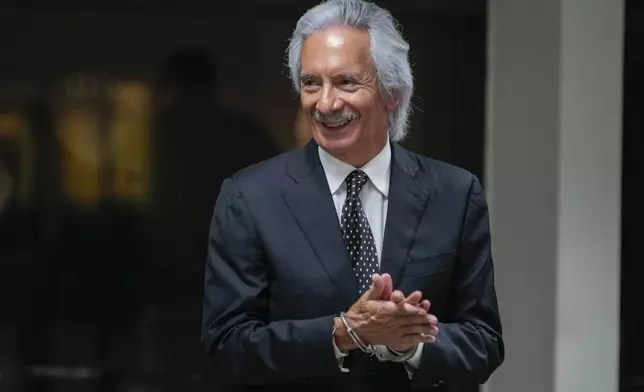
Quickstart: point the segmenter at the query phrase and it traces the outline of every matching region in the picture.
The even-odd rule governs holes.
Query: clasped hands
[[[372,285],[361,297],[344,315],[351,327],[366,344],[379,345],[385,345],[398,352],[405,352],[413,348],[419,343],[433,343],[439,331],[437,317],[428,313],[431,303],[426,299],[422,299],[422,292],[416,291],[406,297],[399,290],[393,291],[391,278],[389,274],[373,274],[372,279]],[[341,321],[336,320],[336,344],[340,350],[346,351],[357,348],[344,329]]]

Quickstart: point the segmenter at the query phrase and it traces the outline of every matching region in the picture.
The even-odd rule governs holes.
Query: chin
[[[359,133],[356,124],[349,123],[345,126],[340,128],[328,128],[321,124],[316,124],[315,126],[314,137],[316,141],[321,147],[330,152],[340,152],[354,145],[358,137]]]

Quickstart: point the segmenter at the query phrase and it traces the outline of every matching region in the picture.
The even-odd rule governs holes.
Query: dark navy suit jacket
[[[341,236],[341,230],[315,142],[311,141],[306,146],[244,169],[223,182],[212,220],[205,280],[202,340],[208,355],[208,377],[216,390],[337,391],[461,391],[484,382],[503,361],[504,351],[495,289],[487,206],[482,188],[476,177],[462,169],[409,152],[396,144],[392,144],[391,180],[380,273],[391,273],[394,287],[406,294],[419,289],[431,303],[430,312],[438,316],[440,332],[435,343],[425,345],[420,367],[410,380],[402,364],[376,361],[355,350],[347,361],[352,371],[342,374],[336,360],[331,340],[334,316],[350,307],[358,298],[352,266]]]

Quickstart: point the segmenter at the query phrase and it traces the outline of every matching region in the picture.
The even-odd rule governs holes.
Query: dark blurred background
[[[165,1],[162,6],[145,0],[106,0],[87,5],[38,1],[3,1],[0,10],[0,174],[0,391],[197,391],[203,359],[199,340],[203,273],[210,216],[221,181],[237,169],[303,144],[309,137],[298,121],[298,100],[287,77],[284,60],[287,41],[298,17],[316,1],[244,1],[225,5],[197,0]],[[410,44],[416,82],[411,137],[404,143],[409,149],[457,164],[483,177],[486,65],[486,3],[482,0],[420,0],[416,1],[379,1],[393,12]],[[624,166],[624,225],[623,289],[622,380],[626,391],[643,375],[644,323],[636,302],[643,266],[627,254],[635,250],[634,217],[639,203],[633,199],[635,178],[643,178],[637,145],[642,146],[642,130],[644,20],[642,7],[634,1],[628,8],[625,98]]]

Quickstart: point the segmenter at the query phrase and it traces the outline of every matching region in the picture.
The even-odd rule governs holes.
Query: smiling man
[[[370,36],[369,31],[341,26],[333,26],[310,35],[302,44],[300,62],[300,93],[303,111],[310,114],[311,126],[315,140],[322,149],[338,159],[355,167],[361,167],[371,160],[383,149],[388,138],[386,130],[388,113],[396,107],[396,97],[384,95],[379,89],[376,69],[370,57]]]
[[[457,391],[483,383],[503,361],[504,353],[494,280],[487,207],[479,179],[464,170],[409,152],[397,144],[406,136],[413,81],[408,59],[408,47],[389,12],[373,4],[358,0],[329,0],[311,9],[299,19],[288,49],[290,71],[313,139],[303,147],[242,170],[223,182],[212,220],[206,269],[202,339],[209,359],[209,375],[219,390],[360,391]]]

